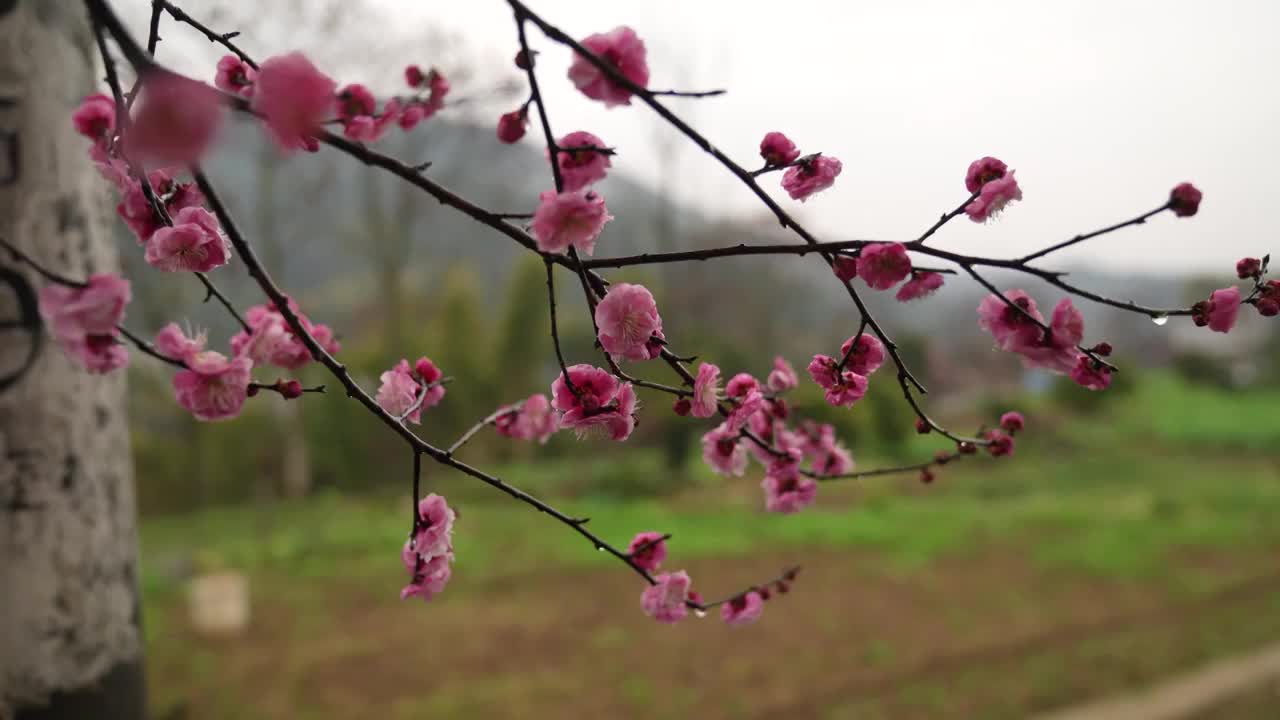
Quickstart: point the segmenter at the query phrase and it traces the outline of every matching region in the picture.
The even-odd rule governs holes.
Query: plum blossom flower
[[[1183,182],[1174,187],[1170,194],[1168,204],[1177,217],[1188,217],[1196,215],[1202,199],[1202,192],[1191,183]]]
[[[1078,353],[1077,347],[1083,338],[1083,316],[1074,306],[1070,298],[1063,298],[1054,309],[1050,325],[1050,331],[1047,335],[1042,333],[1040,339],[1029,345],[1015,348],[1024,358],[1027,364],[1057,373],[1068,373],[1075,366]]]
[[[698,371],[695,381],[690,412],[694,417],[705,418],[711,417],[716,413],[719,399],[720,385],[720,368],[713,364],[704,362],[699,365]]]
[[[224,55],[218,62],[214,83],[218,89],[247,98],[252,97],[257,71],[234,54]]]
[[[879,339],[869,333],[862,332],[846,340],[840,347],[841,357],[849,356],[846,362],[846,368],[859,375],[869,376],[881,367],[886,357],[885,348]]]
[[[1236,266],[1237,275],[1241,280],[1261,277],[1263,266],[1262,261],[1258,258],[1252,257],[1245,257],[1237,261]]]
[[[1000,426],[1008,433],[1012,435],[1023,429],[1025,425],[1025,420],[1022,414],[1016,411],[1010,411],[1003,414],[1000,419]]]
[[[379,406],[395,417],[404,417],[405,421],[417,424],[421,423],[421,410],[435,406],[445,394],[445,388],[440,385],[428,386],[440,379],[442,374],[430,360],[424,357],[419,359],[412,369],[407,359],[402,359],[391,369],[380,375],[380,386],[375,398]],[[426,393],[419,403],[421,392]]]
[[[609,373],[599,368],[584,364],[566,367],[569,383],[565,382],[565,373],[558,374],[552,385],[552,405],[559,413],[558,418],[559,428],[574,428],[580,437],[598,427],[603,427],[612,439],[621,441],[626,439],[634,428],[634,413],[637,405],[633,387],[629,382],[621,384]]]
[[[979,195],[965,207],[965,212],[973,222],[985,222],[996,218],[1010,202],[1022,200],[1022,193],[1014,175],[1014,171],[1010,170],[1007,174],[997,179],[991,180],[982,185]]]
[[[850,370],[837,370],[838,361],[828,356],[819,354],[814,356],[807,369],[812,379],[825,390],[825,399],[828,404],[836,407],[853,405],[865,395],[868,385],[867,378]]]
[[[1111,384],[1111,372],[1109,368],[1095,361],[1083,353],[1078,356],[1076,366],[1070,371],[1070,376],[1073,381],[1084,388],[1095,391],[1105,389]]]
[[[989,182],[1003,178],[1008,171],[1007,164],[993,157],[988,156],[978,159],[971,163],[966,172],[965,185],[967,190],[972,193],[977,192]]]
[[[188,207],[181,210],[172,219],[174,225],[162,227],[155,231],[146,245],[145,258],[147,263],[159,270],[169,272],[207,272],[228,263],[231,248],[221,234],[217,219],[202,207]]]
[[[1211,331],[1222,333],[1228,333],[1235,325],[1242,300],[1240,290],[1233,286],[1213,291],[1207,303],[1198,303],[1195,309],[1204,311],[1193,314],[1193,319],[1198,326],[1208,325]]]
[[[760,154],[767,166],[777,166],[786,165],[799,158],[800,152],[794,143],[787,136],[780,132],[773,131],[766,134],[760,144]]]
[[[588,255],[592,254],[596,242],[604,227],[613,217],[609,214],[603,197],[590,189],[571,192],[557,193],[550,191],[542,192],[532,220],[532,229],[540,251],[554,253],[564,252],[571,246]]]
[[[207,343],[207,335],[204,331],[189,337],[176,323],[170,322],[163,327],[157,334],[154,341],[155,348],[164,356],[181,361],[185,363],[194,355],[204,350]]]
[[[763,611],[764,601],[760,593],[755,590],[751,590],[745,593],[735,596],[723,604],[720,609],[721,619],[729,625],[742,625],[752,623],[760,617]]]
[[[582,46],[618,71],[623,76],[637,86],[646,87],[649,81],[649,71],[644,43],[629,26],[620,26],[606,33],[591,35],[581,41]],[[576,88],[589,98],[602,101],[609,108],[621,105],[629,105],[632,91],[616,82],[589,61],[585,56],[575,54],[567,75]]]
[[[522,404],[508,408],[510,412],[495,419],[495,428],[499,434],[516,439],[535,440],[544,445],[557,429],[556,417],[546,396],[541,394],[535,394],[526,399]]]
[[[114,101],[111,97],[101,93],[96,93],[86,97],[72,115],[72,121],[75,128],[78,133],[98,144],[106,144],[115,129],[116,119],[116,107]]]
[[[255,365],[272,364],[288,370],[297,370],[312,361],[310,352],[300,338],[296,336],[274,304],[251,306],[244,315],[251,331],[240,331],[230,339],[232,353],[252,358]],[[332,354],[338,352],[340,345],[334,336],[332,329],[323,324],[314,324],[298,307],[291,298],[288,305],[303,327],[324,350]]]
[[[857,276],[857,259],[853,257],[840,254],[834,258],[832,266],[834,274],[842,281],[847,283]]]
[[[335,81],[318,70],[302,53],[294,52],[286,55],[272,57],[262,63],[259,69],[251,106],[254,112],[264,118],[268,129],[279,146],[286,151],[302,148],[310,150],[317,147],[315,138],[332,111],[334,102]]]
[[[1258,297],[1255,306],[1260,315],[1267,317],[1273,317],[1280,314],[1280,280],[1270,280],[1260,288]]]
[[[744,443],[740,442],[739,432],[723,424],[703,435],[702,439],[703,451],[703,458],[716,473],[727,476],[741,476],[745,471],[748,460],[748,452]]]
[[[556,144],[561,149],[557,154],[557,160],[562,178],[564,192],[571,192],[585,188],[605,178],[612,163],[608,154],[602,151],[608,148],[600,138],[586,131],[576,131],[561,137]],[[599,148],[600,151],[586,149],[566,150],[562,148],[592,148]]]
[[[656,335],[661,337],[662,323],[654,298],[648,289],[639,284],[619,283],[614,285],[596,307],[594,318],[599,331],[599,340],[604,350],[616,358],[635,361],[652,359],[657,353],[650,354],[651,339]]]
[[[978,307],[979,323],[982,328],[992,335],[998,347],[1006,351],[1018,351],[1023,348],[1033,346],[1041,337],[1043,332],[1037,322],[1043,322],[1043,317],[1039,312],[1035,302],[1025,291],[1016,289],[1004,293],[1005,297],[1023,311],[1010,306],[996,294],[992,294],[983,299]]]
[[[797,387],[799,383],[798,377],[793,367],[781,355],[774,358],[774,367],[766,378],[766,385],[771,392],[780,393]]]
[[[739,373],[729,380],[725,388],[725,394],[728,398],[739,399],[744,398],[750,391],[758,389],[760,385],[757,379],[748,373]]]
[[[157,230],[165,226],[163,221],[148,200],[139,181],[126,175],[121,186],[123,196],[117,207],[117,213],[134,232],[141,244],[147,243]],[[156,196],[162,201],[170,218],[175,218],[184,209],[201,207],[206,199],[195,184],[177,182],[167,170],[159,169],[148,172],[148,179]]]
[[[341,89],[336,96],[337,115],[343,126],[345,136],[350,139],[362,142],[373,142],[381,137],[389,125],[394,113],[399,108],[398,103],[394,106],[389,106],[389,112],[385,112],[381,117],[377,115],[377,101],[371,91],[362,84],[349,84]]]
[[[857,262],[857,273],[872,289],[887,290],[911,274],[912,266],[905,247],[900,243],[873,243],[863,248]]]
[[[757,389],[752,389],[738,401],[727,417],[725,424],[736,431],[746,426],[751,417],[767,407],[767,401],[763,394]]]
[[[641,594],[641,607],[646,614],[661,622],[668,623],[675,623],[686,617],[688,610],[685,603],[689,600],[691,580],[685,570],[672,573],[662,573],[655,578],[656,584],[647,587]]]
[[[178,404],[190,412],[198,421],[216,421],[230,419],[238,416],[247,397],[252,361],[245,357],[227,358],[218,352],[205,350],[195,354],[187,360],[187,368],[176,373],[173,379],[173,386]]]
[[[500,115],[496,131],[497,137],[502,143],[511,144],[517,142],[525,135],[528,123],[528,114],[526,108],[522,108]]]
[[[834,439],[833,433],[829,439],[825,440],[818,445],[813,455],[813,470],[823,475],[841,475],[852,471],[854,467],[854,462],[851,452],[844,446]]]
[[[817,484],[813,479],[796,474],[775,475],[772,471],[764,477],[761,485],[765,492],[766,508],[769,512],[776,512],[788,514],[797,512],[812,504],[816,498]]]
[[[791,198],[803,202],[816,193],[831,187],[842,170],[842,162],[836,158],[824,155],[818,155],[789,168],[784,174],[781,183],[782,187]]]
[[[653,572],[658,569],[667,556],[667,549],[664,537],[660,532],[647,531],[636,534],[629,544],[628,552],[633,563],[646,571]]]
[[[89,277],[83,287],[77,287],[54,284],[43,287],[38,294],[38,310],[54,337],[67,353],[91,373],[105,373],[125,366],[128,361],[128,350],[117,342],[117,325],[123,320],[125,307],[132,297],[129,282],[116,274],[96,274]]]
[[[400,592],[401,601],[416,596],[427,602],[445,589],[451,577],[454,554],[450,552],[425,558],[411,548],[410,541],[406,541],[402,553],[402,562],[411,575],[411,580]]]
[[[942,274],[930,271],[924,272],[917,271],[912,273],[912,278],[901,286],[895,296],[898,301],[906,302],[926,297],[942,287],[944,280]]]
[[[217,92],[205,84],[162,70],[154,70],[144,76],[140,102],[134,118],[124,138],[125,149],[136,161],[163,164],[183,164],[194,163],[206,152],[221,125],[223,109]]]
[[[986,438],[990,443],[987,447],[989,454],[994,457],[1002,457],[1014,455],[1015,442],[1013,437],[1000,430],[991,430],[986,433]]]
[[[432,493],[418,501],[418,522],[413,538],[413,550],[425,557],[441,555],[449,552],[452,548],[453,525],[457,515],[443,496]]]

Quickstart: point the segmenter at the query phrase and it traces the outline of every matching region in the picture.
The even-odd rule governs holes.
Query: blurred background
[[[771,601],[757,625],[731,629],[713,618],[660,627],[639,613],[637,580],[565,529],[469,479],[429,466],[425,485],[459,507],[456,574],[447,592],[427,606],[398,602],[411,461],[400,442],[338,392],[289,403],[260,395],[236,423],[200,425],[173,404],[168,368],[140,361],[131,368],[131,420],[141,508],[149,685],[158,718],[500,717],[1021,717],[1120,692],[1280,639],[1280,327],[1247,309],[1230,335],[1211,334],[1180,318],[1163,325],[1082,302],[1089,341],[1111,341],[1123,370],[1106,393],[1091,393],[994,351],[975,323],[980,290],[952,275],[937,296],[908,306],[872,291],[868,300],[926,386],[931,415],[966,430],[1014,408],[1029,420],[1012,461],[979,458],[944,468],[929,487],[910,475],[822,486],[816,507],[788,518],[763,513],[757,466],[744,479],[720,479],[701,463],[699,437],[711,426],[669,413],[667,397],[642,394],[639,430],[625,446],[558,435],[541,448],[481,433],[464,459],[553,502],[619,545],[641,530],[672,532],[670,567],[688,569],[702,591],[716,596],[803,564],[794,592]],[[1027,197],[988,228],[957,221],[936,242],[960,250],[1012,256],[1149,210],[1180,180],[1196,181],[1208,196],[1194,221],[1162,216],[1047,262],[1098,293],[1157,306],[1185,306],[1228,282],[1235,258],[1274,248],[1275,124],[1277,49],[1260,35],[1277,10],[1263,1],[1184,13],[1172,5],[909,3],[884,11],[814,1],[770,9],[738,8],[726,26],[727,3],[652,3],[641,9],[548,0],[532,7],[577,37],[630,22],[649,45],[654,87],[730,88],[726,98],[671,103],[745,166],[768,129],[845,160],[837,186],[799,209],[827,239],[913,237],[964,198],[960,177],[970,159],[993,153],[1017,168]],[[546,390],[555,373],[541,261],[405,185],[329,151],[283,159],[256,127],[234,124],[207,167],[273,274],[315,319],[339,331],[343,359],[367,388],[400,357],[430,356],[456,382],[424,419],[423,436],[444,445],[497,406]],[[495,141],[494,121],[525,98],[506,4],[293,3],[188,3],[215,28],[235,31],[255,58],[301,47],[340,82],[363,81],[384,95],[398,91],[403,64],[438,65],[462,101],[410,134],[393,131],[377,148],[411,163],[432,161],[429,176],[489,209],[527,213],[550,179],[536,131],[514,147]],[[615,217],[597,246],[597,256],[789,240],[723,172],[640,108],[603,112],[562,81],[568,53],[536,38],[557,134],[587,128],[620,150],[602,190]],[[652,288],[675,349],[763,377],[778,353],[800,368],[857,330],[855,312],[821,263],[813,258],[745,258],[607,274]],[[882,374],[855,409],[829,409],[806,377],[793,399],[794,414],[833,423],[863,469],[922,460],[947,443],[917,434],[892,378]],[[151,330],[176,317],[210,329],[217,346],[232,330],[188,281],[135,283],[131,321]],[[250,613],[232,631],[210,634],[193,618],[202,579],[244,582]],[[561,332],[569,362],[595,362],[589,318],[573,283],[560,282]],[[219,54],[189,30],[166,23],[160,59],[207,80]],[[1204,717],[1274,717],[1280,696],[1266,687]],[[1045,306],[1060,294],[1024,278],[991,273],[997,285],[1027,289]],[[242,307],[258,296],[233,265],[219,280]],[[147,3],[116,3],[144,35]],[[144,265],[122,225],[126,263]],[[668,380],[660,368],[634,366],[637,376]],[[328,381],[311,367],[304,384]]]

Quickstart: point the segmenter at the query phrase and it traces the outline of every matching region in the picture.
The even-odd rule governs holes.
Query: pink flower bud
[[[685,417],[689,415],[692,408],[692,404],[688,398],[680,398],[673,403],[673,412],[681,417]]]
[[[511,144],[520,140],[526,134],[527,118],[527,112],[522,108],[501,115],[497,125],[497,138],[504,143]]]
[[[1185,182],[1178,185],[1171,191],[1168,204],[1177,217],[1187,217],[1196,215],[1202,198],[1202,192],[1190,183]]]
[[[857,260],[853,257],[842,255],[837,255],[833,262],[833,270],[836,276],[842,281],[847,282],[851,280],[857,276]]]
[[[412,88],[419,88],[426,82],[426,76],[418,65],[409,65],[404,69],[404,74],[407,85]]]
[[[921,418],[917,418],[915,421],[915,429],[918,434],[927,434],[931,431],[931,427],[926,421]]]
[[[1262,264],[1260,259],[1251,257],[1246,257],[1239,260],[1236,265],[1236,269],[1239,279],[1245,279],[1256,278],[1260,276]]]
[[[301,383],[295,379],[291,379],[278,384],[282,396],[286,399],[295,399],[299,397],[303,394],[303,389]]]
[[[794,161],[800,156],[800,151],[792,141],[781,132],[774,131],[766,134],[760,144],[760,154],[768,166],[778,166],[785,165]]]

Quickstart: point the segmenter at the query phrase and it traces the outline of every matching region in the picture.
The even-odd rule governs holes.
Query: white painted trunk
[[[136,512],[122,372],[97,377],[79,370],[39,328],[30,302],[43,280],[0,250],[0,717],[142,717],[140,608],[138,599]],[[73,132],[69,114],[94,87],[99,65],[83,5],[71,0],[0,0],[0,235],[56,272],[77,278],[116,268],[105,186],[86,157],[87,142]]]

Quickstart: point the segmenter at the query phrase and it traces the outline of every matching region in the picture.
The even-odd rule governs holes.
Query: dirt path
[[[1280,680],[1280,643],[1247,655],[1216,661],[1200,669],[1177,676],[1143,691],[1043,716],[1038,720],[1183,720],[1233,697]],[[1280,709],[1280,694],[1276,695],[1276,706]]]

